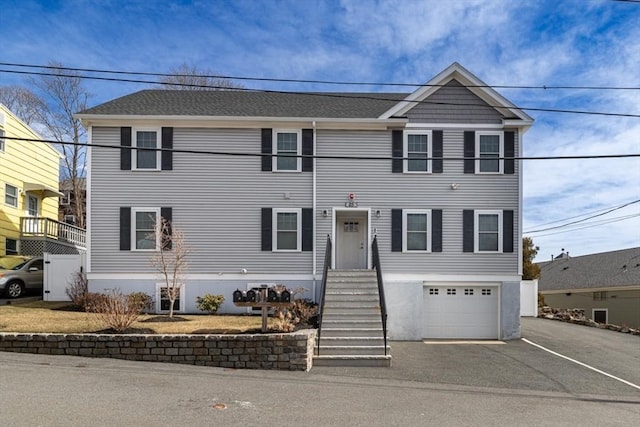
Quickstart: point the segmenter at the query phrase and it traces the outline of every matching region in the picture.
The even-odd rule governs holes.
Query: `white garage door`
[[[499,339],[499,288],[488,286],[424,286],[424,338],[488,339]]]

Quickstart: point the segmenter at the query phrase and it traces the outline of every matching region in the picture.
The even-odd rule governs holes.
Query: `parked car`
[[[0,294],[4,294],[7,298],[16,298],[24,295],[26,291],[33,291],[35,290],[42,291],[43,287],[43,258],[39,257],[32,258],[23,256],[0,256]]]

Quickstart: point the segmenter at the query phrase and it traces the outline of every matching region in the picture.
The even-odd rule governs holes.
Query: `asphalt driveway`
[[[640,390],[536,347],[523,340],[500,343],[460,344],[443,344],[415,342],[392,342],[393,365],[391,369],[314,367],[311,374],[320,375],[412,381],[423,383],[477,387],[492,389],[555,392],[598,398],[627,397],[640,401]],[[529,341],[574,359],[619,378],[640,386],[640,337],[611,331],[543,319],[522,318],[522,337]]]

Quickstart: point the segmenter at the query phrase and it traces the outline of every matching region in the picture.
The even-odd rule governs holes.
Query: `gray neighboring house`
[[[183,231],[192,250],[189,273],[179,301],[178,312],[197,312],[195,298],[208,292],[226,296],[221,313],[239,313],[247,311],[232,304],[233,291],[276,282],[292,288],[305,287],[308,297],[319,300],[328,237],[332,240],[330,272],[373,270],[373,242],[377,240],[388,311],[390,339],[457,338],[515,339],[520,337],[519,307],[521,270],[522,178],[521,162],[510,159],[522,155],[523,136],[534,120],[456,62],[412,93],[274,93],[270,92],[143,90],[77,113],[90,136],[87,201],[89,240],[87,267],[90,291],[117,287],[126,291],[143,291],[155,297],[158,312],[168,308],[160,293],[162,285],[147,260],[160,241],[149,237],[152,227],[150,218],[166,217]],[[163,151],[142,151],[138,147],[168,149]]]
[[[624,325],[635,328],[640,328],[640,247],[575,257],[563,253],[552,261],[538,263],[542,273],[539,282],[539,291],[544,297],[546,305],[555,308],[577,308],[585,310],[585,316],[599,323],[607,324]]]

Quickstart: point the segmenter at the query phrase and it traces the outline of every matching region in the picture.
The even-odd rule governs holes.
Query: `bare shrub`
[[[135,292],[127,295],[129,302],[134,306],[138,307],[139,313],[151,310],[153,306],[153,298],[149,295],[143,292]]]
[[[120,290],[116,289],[104,294],[102,294],[103,298],[96,298],[93,308],[99,320],[107,326],[119,333],[126,331],[139,317],[141,309],[140,304],[133,302],[129,295],[123,294]]]
[[[277,309],[274,313],[274,319],[272,322],[270,329],[277,332],[291,332],[295,330],[296,324],[294,320],[293,315],[290,310],[286,309]]]
[[[69,284],[65,291],[67,295],[70,299],[73,305],[84,309],[88,292],[88,281],[85,274],[80,271],[74,273],[71,281],[67,283]]]

